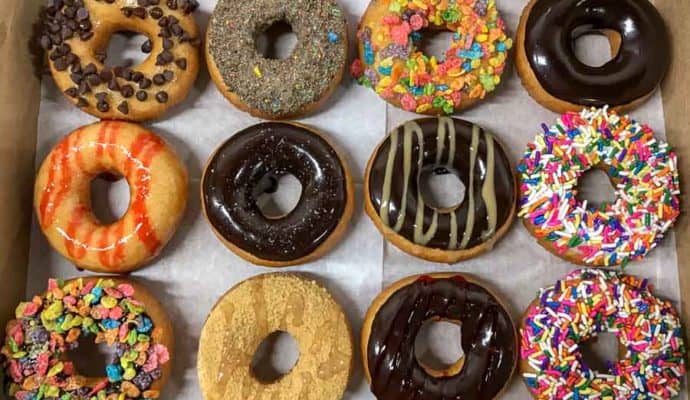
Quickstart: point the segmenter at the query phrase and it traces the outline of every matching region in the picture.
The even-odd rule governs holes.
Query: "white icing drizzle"
[[[397,129],[390,134],[390,144],[385,173],[382,194],[382,201],[379,214],[384,225],[389,226],[389,212],[390,202],[392,173],[397,152],[398,131]]]
[[[490,237],[495,233],[497,222],[497,209],[495,188],[494,179],[495,160],[494,151],[494,142],[493,135],[485,131],[486,146],[487,148],[486,172],[482,189],[482,196],[487,212],[488,228],[482,234],[482,238],[486,239]]]
[[[458,230],[457,219],[456,212],[454,211],[450,213],[450,223],[451,227],[449,239],[449,244],[448,248],[451,249],[456,249],[458,244],[458,234],[457,236]]]
[[[467,192],[469,195],[467,216],[462,240],[459,247],[465,249],[469,242],[474,226],[474,170],[478,151],[479,133],[480,128],[475,124],[472,129],[472,138],[470,148],[469,188]]]

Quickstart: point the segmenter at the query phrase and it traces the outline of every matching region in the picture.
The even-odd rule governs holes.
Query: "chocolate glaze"
[[[511,210],[516,200],[516,188],[512,169],[505,153],[492,134],[464,120],[444,118],[425,118],[409,121],[389,134],[374,155],[368,182],[370,195],[369,200],[385,225],[390,227],[411,242],[428,247],[453,250],[474,247],[490,239],[501,226],[510,222]],[[455,209],[439,210],[424,203],[420,190],[420,176],[423,171],[431,169],[436,173],[455,173],[465,186],[465,198]],[[405,175],[405,137],[409,139],[409,175]],[[389,182],[385,181],[387,168],[392,168]],[[391,154],[391,143],[395,143],[395,154]],[[421,202],[423,216],[417,214]],[[387,185],[390,189],[389,200],[386,195]],[[426,238],[420,237],[419,232],[428,234]],[[493,164],[489,158],[489,152],[493,153]],[[472,147],[473,137],[476,141],[476,146]],[[437,222],[433,233],[433,222]],[[393,155],[393,163],[388,162]],[[443,141],[438,140],[443,135]],[[442,147],[439,152],[439,142]]]
[[[325,241],[336,228],[344,212],[348,196],[345,168],[334,149],[321,137],[305,128],[290,124],[274,122],[266,122],[244,129],[225,142],[212,157],[203,176],[202,186],[204,207],[209,220],[216,231],[229,242],[261,259],[277,261],[289,261],[298,259],[311,253]],[[293,174],[302,184],[302,193],[296,208],[282,218],[272,219],[264,217],[257,204],[257,199],[261,194],[275,192],[279,178],[286,174]]]
[[[553,96],[571,103],[587,106],[623,105],[645,96],[653,91],[663,78],[670,64],[670,41],[663,19],[654,6],[647,0],[537,0],[533,7],[526,24],[524,45],[528,61],[542,87]],[[573,49],[573,41],[584,34],[615,30],[621,35],[622,41],[618,55],[602,66],[596,67],[588,66],[577,59]]]
[[[468,282],[458,275],[451,278],[437,279],[425,276],[393,293],[376,313],[367,345],[367,363],[371,378],[372,391],[379,400],[395,399],[436,400],[491,400],[508,384],[517,361],[517,337],[513,323],[508,313],[489,291],[474,283]],[[438,318],[460,321],[462,334],[461,342],[465,355],[464,366],[457,375],[436,378],[428,374],[415,358],[414,341],[423,323],[429,320]]]

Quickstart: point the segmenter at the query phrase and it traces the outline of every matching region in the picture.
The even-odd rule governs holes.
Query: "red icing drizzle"
[[[51,225],[56,211],[59,207],[70,187],[72,182],[72,172],[69,167],[69,162],[70,140],[72,136],[68,136],[59,143],[52,153],[49,165],[48,164],[49,172],[47,185],[42,193],[39,208],[39,215],[42,226],[46,227]],[[59,171],[59,177],[55,176]]]

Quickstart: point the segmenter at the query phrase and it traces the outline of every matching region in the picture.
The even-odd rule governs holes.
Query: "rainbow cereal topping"
[[[505,34],[505,25],[499,14],[494,0],[382,0],[389,8],[383,20],[371,25],[363,25],[358,33],[361,59],[356,59],[351,67],[351,73],[363,85],[374,88],[377,93],[385,99],[409,111],[432,114],[451,114],[463,104],[482,99],[498,85],[505,66],[508,51],[512,46],[512,40]],[[445,29],[453,32],[453,41],[443,60],[428,56],[417,49],[424,29]]]
[[[524,381],[537,399],[608,399],[612,400],[647,399],[670,399],[678,394],[685,370],[684,359],[685,352],[680,321],[672,305],[653,296],[647,280],[603,270],[586,269],[573,271],[554,286],[540,291],[537,303],[528,309],[521,330],[521,358],[528,366],[522,368]],[[608,371],[601,372],[590,369],[583,361],[578,344],[597,336],[601,331],[614,333],[625,350],[624,358],[615,362],[608,362]]]
[[[573,255],[585,264],[597,266],[626,265],[628,261],[642,258],[657,245],[679,214],[679,186],[675,155],[666,143],[655,139],[653,131],[626,116],[622,117],[604,108],[585,109],[580,113],[565,113],[551,128],[542,123],[543,132],[530,143],[518,168],[521,179],[521,195],[518,215],[524,218],[539,240],[559,254]],[[616,200],[596,208],[576,199],[578,179],[588,170],[595,167],[605,169],[615,186]]]
[[[150,317],[145,313],[143,304],[134,299],[134,288],[128,284],[116,284],[113,280],[79,279],[65,283],[51,279],[45,297],[36,296],[30,302],[22,303],[16,308],[16,319],[7,324],[5,342],[0,353],[0,361],[7,375],[8,394],[18,400],[37,400],[44,399],[77,400],[83,399],[96,400],[153,399],[160,397],[160,392],[151,389],[152,383],[162,376],[161,366],[169,361],[170,356],[167,347],[156,342],[155,338],[159,336]],[[115,347],[115,360],[106,367],[107,378],[97,379],[85,378],[79,375],[73,363],[67,360],[69,351],[76,349],[82,336],[92,337],[95,342]]]

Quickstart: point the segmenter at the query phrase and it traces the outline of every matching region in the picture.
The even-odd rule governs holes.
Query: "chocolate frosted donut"
[[[317,258],[333,246],[345,230],[353,209],[353,190],[351,176],[344,161],[324,137],[306,127],[291,123],[268,122],[252,126],[241,131],[221,145],[211,157],[205,170],[201,184],[203,209],[214,231],[227,247],[250,262],[267,266],[282,266],[298,264]],[[257,203],[259,195],[276,191],[278,178],[291,173],[302,184],[302,193],[299,202],[291,212],[279,218],[267,218],[261,211]]]
[[[498,396],[508,384],[517,364],[518,344],[515,326],[504,306],[492,293],[477,283],[456,273],[410,276],[390,286],[375,299],[366,316],[362,332],[362,348],[365,372],[373,393],[380,400],[413,398],[419,400],[446,399],[489,400]],[[455,322],[462,326],[461,343],[465,356],[448,369],[441,371],[432,369],[419,362],[415,355],[415,339],[423,324],[430,320],[443,320]]]
[[[609,105],[619,110],[634,107],[651,95],[663,78],[670,64],[670,40],[662,16],[648,0],[532,0],[523,13],[518,31],[518,71],[525,85],[535,99],[548,108],[558,112],[578,111],[585,106],[599,107]],[[591,33],[604,34],[610,38],[613,58],[602,66],[589,66],[580,61],[575,55],[573,43],[580,36]]]
[[[467,121],[445,117],[411,120],[393,130],[376,149],[369,161],[366,173],[366,211],[387,239],[403,250],[413,255],[433,261],[450,263],[475,256],[490,249],[493,245],[507,230],[514,216],[517,185],[508,158],[494,135]],[[466,192],[463,202],[453,207],[440,209],[427,205],[420,189],[420,177],[424,171],[432,171],[437,174],[454,173],[465,184]]]
[[[309,113],[318,107],[334,91],[341,79],[346,64],[348,47],[347,26],[343,11],[334,0],[220,0],[213,13],[207,33],[206,50],[206,59],[212,79],[226,98],[237,107],[258,117],[268,119],[284,119]],[[255,49],[256,37],[277,22],[285,22],[291,26],[298,39],[296,46],[287,59],[267,59]]]

